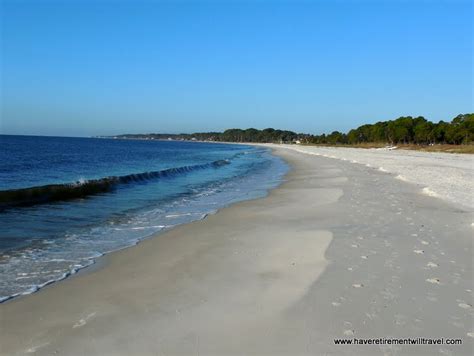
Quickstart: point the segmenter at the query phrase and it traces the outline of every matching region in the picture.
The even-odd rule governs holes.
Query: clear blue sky
[[[355,0],[297,1],[145,1],[82,0],[44,1],[1,0],[2,46],[2,103],[0,133],[74,136],[147,132],[186,132],[220,130],[227,128],[270,127],[313,133],[344,131],[362,124],[395,118],[404,115],[422,115],[431,120],[449,120],[457,114],[473,111],[473,9],[471,0],[420,1],[416,0],[359,1]]]

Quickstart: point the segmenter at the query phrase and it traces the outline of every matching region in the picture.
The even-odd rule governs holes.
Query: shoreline
[[[55,285],[64,281],[64,280],[74,278],[90,271],[93,271],[106,266],[106,258],[110,255],[123,250],[134,247],[146,240],[154,238],[166,233],[177,227],[204,220],[209,216],[217,214],[221,210],[241,202],[254,200],[264,198],[269,195],[272,190],[277,188],[285,182],[285,178],[292,169],[288,168],[287,172],[281,177],[277,186],[267,188],[264,195],[236,201],[224,204],[215,210],[206,213],[200,218],[183,223],[175,225],[169,227],[153,233],[138,240],[133,244],[126,245],[110,251],[103,252],[100,256],[94,257],[90,259],[91,263],[87,265],[66,273],[60,278],[48,281],[41,285],[37,285],[34,290],[28,291],[0,299],[0,306],[4,304],[9,303],[16,299],[25,297],[39,292],[44,289],[53,287]],[[267,147],[270,155],[274,155],[273,153],[274,149],[271,147]],[[286,161],[282,160],[286,166],[290,167]],[[248,146],[253,146],[249,144]]]
[[[192,196],[191,202],[184,205],[182,214],[161,216],[157,222],[147,230],[148,226],[142,227],[144,233],[129,234],[128,241],[125,236],[108,246],[98,246],[88,255],[84,254],[76,266],[71,263],[60,270],[57,266],[52,266],[49,270],[57,269],[46,278],[36,278],[32,280],[31,284],[26,286],[22,283],[25,273],[18,273],[32,271],[31,275],[43,276],[41,268],[27,270],[21,265],[12,266],[17,270],[12,270],[10,274],[5,273],[5,277],[0,300],[0,304],[35,293],[42,289],[71,277],[92,266],[105,255],[115,252],[122,249],[134,246],[141,241],[152,237],[156,234],[163,233],[179,225],[206,218],[206,216],[241,200],[254,199],[258,197],[267,195],[269,190],[280,184],[287,169],[286,163],[271,154],[271,149],[246,146],[250,150],[258,149],[264,156],[271,166],[267,171],[257,169],[252,172],[241,171],[238,176],[234,177],[230,185],[224,180],[220,180],[214,195],[212,188],[209,198],[205,189],[202,197],[196,198]],[[260,183],[243,185],[252,179],[252,177],[260,177]],[[220,160],[204,164],[214,167],[215,162],[224,162]],[[68,225],[58,224],[59,229],[67,229]],[[99,179],[110,181],[115,177]],[[68,261],[67,253],[62,253],[66,256],[64,261]],[[19,275],[19,282],[17,287],[16,279]],[[134,232],[135,228],[131,227],[130,231]],[[192,167],[200,167],[204,165],[196,165]],[[127,226],[123,226],[123,230],[127,230]],[[67,183],[60,186],[68,186]],[[168,206],[168,209],[175,209]],[[66,247],[63,251],[68,251]],[[56,256],[52,256],[54,261]],[[153,210],[149,207],[148,211]]]
[[[222,215],[227,214],[232,221],[235,210],[246,211],[257,203],[270,199],[288,183],[288,178],[294,174],[293,170],[291,169],[283,178],[283,183],[276,188],[269,191],[266,197],[238,202],[221,209],[214,214],[210,215],[205,219],[178,226],[170,230],[143,240],[138,244],[134,246],[107,254],[98,259],[101,265],[95,267],[92,265],[61,281],[61,283],[54,283],[47,286],[35,293],[12,299],[7,301],[0,306],[3,309],[5,317],[5,309],[9,308],[15,309],[18,308],[23,309],[22,303],[29,306],[26,308],[31,308],[28,315],[34,311],[39,304],[45,306],[49,309],[53,308],[54,302],[51,300],[57,300],[61,298],[60,294],[67,295],[71,295],[67,291],[70,287],[78,291],[85,291],[82,287],[86,288],[90,288],[89,282],[85,282],[84,279],[94,279],[98,276],[102,283],[111,280],[110,276],[119,275],[128,268],[127,266],[143,258],[143,255],[156,248],[151,249],[151,246],[156,245],[172,244],[172,240],[178,237],[188,243],[193,244],[198,241],[193,241],[196,237],[189,236],[191,231],[198,227],[206,236],[208,228],[204,225],[215,224],[221,225]],[[316,265],[324,266],[324,252],[331,239],[329,232],[320,232],[321,236],[321,240],[323,244],[321,248],[317,245],[320,256],[316,262]],[[273,246],[275,255],[287,254],[286,249],[293,249],[293,254],[299,253],[292,244],[287,242],[285,237],[280,237],[280,247]],[[23,351],[29,353],[33,350],[35,352],[39,351],[47,353],[47,346],[50,343],[41,341],[36,345],[30,344]],[[301,288],[299,284],[304,283],[308,286],[312,281],[305,280],[297,282],[293,292],[288,292],[287,296],[280,298],[286,300],[289,298],[298,298],[294,293],[299,293]],[[292,284],[301,277],[294,275],[290,278],[286,277],[285,282]],[[0,339],[6,345],[11,341],[10,337],[3,334]],[[312,237],[308,237],[303,234],[302,238],[308,246],[314,245],[312,242],[308,244],[307,240],[312,240]],[[74,327],[77,323],[81,324],[81,320],[85,319],[78,318],[78,322],[72,324],[72,330],[77,329],[83,325]],[[268,264],[274,268],[275,263],[271,260],[275,257],[268,257]],[[263,272],[263,278],[272,280],[272,271],[267,277]],[[263,293],[262,298],[269,298],[268,291]],[[221,234],[223,226],[218,226],[218,230]],[[139,254],[141,258],[137,258],[129,256]],[[306,256],[306,259],[311,260],[313,256]],[[186,246],[180,245],[179,247],[186,250]],[[197,244],[203,243],[207,245],[207,241],[202,241]],[[323,267],[319,267],[319,273],[322,272]],[[104,274],[109,275],[108,277],[100,277]],[[45,313],[50,316],[51,310]],[[87,318],[90,314],[86,314],[86,320],[93,317]],[[252,248],[260,248],[260,246],[252,246]],[[57,328],[53,325],[51,329],[55,330]],[[13,353],[20,351],[16,348]],[[253,244],[252,240],[246,243]],[[269,247],[267,240],[265,246]],[[277,264],[280,262],[276,262],[278,268],[282,268]],[[31,319],[36,319],[33,315]],[[12,325],[12,320],[8,323]],[[20,326],[22,322],[16,324]],[[179,255],[179,249],[176,250]],[[171,256],[171,259],[177,258]],[[268,239],[269,235],[264,238]],[[140,276],[148,278],[144,275]],[[13,315],[17,315],[14,311]]]
[[[368,167],[381,172],[394,175],[395,178],[418,186],[424,194],[441,199],[452,204],[474,211],[474,197],[464,192],[474,192],[474,156],[456,153],[436,152],[426,152],[400,149],[392,151],[384,149],[374,149],[343,147],[304,146],[286,145],[280,145],[280,147],[306,154],[319,156],[346,161]],[[269,144],[264,147],[271,147]]]
[[[418,194],[415,188],[386,174],[347,162],[293,152],[273,146],[278,155],[289,161],[293,169],[285,175],[286,181],[263,198],[235,203],[204,219],[180,226],[128,248],[103,256],[103,265],[46,287],[36,293],[0,304],[3,319],[9,327],[0,337],[1,353],[16,355],[28,353],[43,354],[59,353],[74,354],[229,354],[244,353],[277,354],[351,353],[352,348],[333,345],[333,338],[378,336],[377,331],[384,330],[384,336],[458,336],[464,339],[463,346],[423,347],[423,352],[434,353],[450,350],[463,353],[471,348],[472,292],[466,292],[472,282],[472,271],[469,266],[472,247],[468,213],[440,200]],[[380,354],[382,349],[361,345],[357,350],[366,354]],[[419,347],[404,347],[405,352],[416,354]],[[434,320],[453,320],[448,324],[441,325]],[[448,238],[454,232],[458,238],[454,241]],[[438,267],[424,267],[429,262]],[[408,320],[411,315],[420,321]]]
[[[0,307],[5,304],[12,302],[20,298],[23,298],[37,293],[45,289],[51,288],[57,284],[67,279],[72,279],[88,273],[94,272],[106,267],[107,265],[107,259],[109,256],[126,249],[132,248],[149,239],[155,238],[159,238],[159,236],[170,231],[174,228],[185,225],[204,220],[207,216],[216,214],[220,210],[225,208],[228,206],[224,206],[213,213],[206,214],[202,219],[195,220],[182,224],[174,226],[169,229],[158,231],[137,241],[135,244],[127,245],[117,249],[103,253],[97,257],[91,258],[91,264],[87,265],[67,274],[59,279],[48,281],[45,285],[37,286],[36,290],[15,295],[9,297],[0,301]]]

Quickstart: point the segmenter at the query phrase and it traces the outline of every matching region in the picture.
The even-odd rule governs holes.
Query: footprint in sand
[[[364,287],[364,285],[360,283],[360,285],[358,282],[357,284],[353,284],[352,287],[356,288],[360,288]]]
[[[338,302],[332,302],[331,304],[333,305],[331,306],[338,307],[342,304]]]
[[[416,254],[424,254],[424,250],[414,250],[412,251]]]
[[[406,318],[405,316],[401,315],[395,315],[394,318],[395,319],[394,322],[396,325],[402,326],[406,324],[405,320]]]
[[[356,248],[360,247],[359,246],[358,244],[352,244],[351,247]]]
[[[472,305],[467,303],[461,302],[463,303],[459,303],[458,305],[460,308],[467,309],[471,309],[472,307]]]
[[[426,240],[421,240],[421,244],[425,245],[429,245],[429,242],[425,241]]]
[[[438,284],[438,285],[440,284],[440,280],[437,278],[430,278],[425,280],[428,282],[434,284]]]
[[[96,314],[94,311],[93,313],[92,313],[88,315],[84,318],[80,319],[77,323],[74,324],[72,328],[76,328],[81,327],[85,325],[89,319],[93,318]]]
[[[41,344],[30,348],[26,350],[26,353],[36,353],[37,350],[46,346],[50,344],[51,343],[48,342]]]
[[[363,259],[368,259],[368,256],[364,255],[360,257]]]
[[[454,355],[452,351],[445,349],[439,349],[440,354],[450,356]]]
[[[438,266],[439,265],[433,262],[428,262],[426,266],[430,268],[437,268]]]

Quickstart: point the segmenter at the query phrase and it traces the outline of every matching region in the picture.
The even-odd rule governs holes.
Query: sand
[[[427,152],[408,150],[368,149],[308,146],[292,145],[279,145],[299,152],[350,161],[352,163],[361,164],[383,172],[392,173],[398,179],[417,184],[425,194],[440,198],[468,208],[474,208],[474,159],[474,155],[466,154],[456,154],[436,152]]]
[[[96,355],[227,355],[366,354],[395,355],[469,354],[473,351],[472,210],[420,193],[419,187],[363,165],[278,148],[275,152],[289,162],[293,168],[284,184],[270,193],[266,198],[234,204],[203,220],[179,227],[145,241],[134,247],[111,254],[102,259],[99,267],[47,287],[34,294],[0,304],[0,353],[7,355],[27,354]],[[409,346],[343,346],[334,344],[334,338],[419,337],[462,338],[463,345]]]

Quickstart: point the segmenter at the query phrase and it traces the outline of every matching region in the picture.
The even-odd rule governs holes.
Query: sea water
[[[272,155],[267,148],[243,145],[174,141],[18,136],[0,135],[0,302],[19,295],[31,293],[52,282],[62,279],[91,264],[103,254],[133,245],[145,238],[178,225],[201,219],[234,202],[261,197],[280,183],[288,168],[282,160]]]

